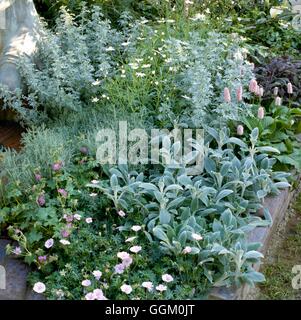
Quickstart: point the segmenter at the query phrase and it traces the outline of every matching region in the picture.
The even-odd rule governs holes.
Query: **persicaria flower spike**
[[[238,102],[241,102],[243,99],[243,88],[244,87],[240,86],[236,89],[236,97]]]
[[[237,129],[237,133],[240,137],[241,136],[244,134],[244,127],[242,125],[238,125]]]
[[[252,79],[250,82],[249,87],[249,91],[253,93],[257,93],[256,92],[258,85],[256,79]]]
[[[263,107],[259,107],[258,112],[258,117],[261,121],[263,119],[265,115],[265,111]]]
[[[231,96],[229,88],[226,87],[224,90],[224,98],[225,102],[230,103],[231,101]]]
[[[287,85],[287,90],[288,94],[293,94],[293,87],[291,83],[289,82]]]
[[[276,97],[275,101],[275,105],[277,106],[281,106],[282,102],[282,99],[280,97]]]

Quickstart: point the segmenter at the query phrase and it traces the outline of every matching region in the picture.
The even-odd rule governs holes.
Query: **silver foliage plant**
[[[281,172],[273,172],[272,168],[275,161],[269,154],[277,154],[279,151],[270,147],[257,147],[258,129],[254,129],[250,136],[248,144],[239,139],[229,135],[229,129],[224,129],[219,132],[209,127],[206,135],[205,170],[197,176],[188,176],[185,164],[181,169],[167,165],[149,177],[135,171],[130,172],[125,165],[110,169],[110,183],[89,184],[89,187],[99,190],[112,201],[117,210],[125,210],[129,216],[137,213],[141,214],[146,225],[146,237],[152,245],[159,244],[162,254],[172,257],[176,261],[180,261],[184,254],[189,262],[180,266],[181,270],[195,280],[205,277],[212,286],[222,286],[239,285],[246,282],[251,285],[264,281],[264,276],[253,268],[254,263],[259,263],[263,255],[258,251],[260,243],[248,243],[248,232],[259,226],[269,226],[271,222],[271,217],[268,209],[263,208],[262,200],[269,194],[278,194],[280,189],[289,187],[287,180],[289,174]],[[254,214],[261,208],[264,212],[264,219]],[[212,143],[218,147],[211,147]]]
[[[101,92],[101,85],[107,77],[112,76],[116,65],[115,56],[120,53],[123,35],[111,28],[109,21],[105,20],[98,7],[94,7],[91,11],[84,8],[79,16],[75,17],[62,8],[54,30],[48,30],[45,26],[39,45],[38,53],[33,64],[25,56],[20,62],[19,69],[22,75],[24,83],[27,89],[26,95],[13,95],[1,88],[1,96],[10,102],[9,106],[18,112],[22,119],[30,123],[37,123],[50,117],[55,119],[66,111],[81,111],[83,107],[89,105],[94,96]]]
[[[237,35],[226,35],[215,32],[211,32],[204,37],[200,33],[194,32],[189,35],[189,40],[185,41],[177,39],[171,39],[166,42],[166,49],[169,55],[168,64],[177,69],[179,76],[175,78],[176,85],[182,93],[182,97],[187,100],[188,107],[182,120],[185,122],[191,122],[191,117],[194,126],[200,126],[209,125],[217,127],[222,127],[230,120],[239,121],[241,114],[247,114],[252,115],[251,110],[249,105],[243,101],[237,101],[236,94],[237,89],[241,86],[243,89],[243,98],[249,98],[249,94],[247,89],[250,81],[253,77],[253,65],[246,60],[246,51],[242,45],[242,41]],[[231,95],[231,102],[225,102],[223,93],[225,88],[229,88]]]

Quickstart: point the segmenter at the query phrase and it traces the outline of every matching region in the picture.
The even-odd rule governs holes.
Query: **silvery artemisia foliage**
[[[25,120],[30,123],[45,119],[40,115],[45,114],[51,117],[57,117],[67,110],[79,111],[91,102],[92,97],[99,92],[101,83],[109,76],[113,76],[116,63],[114,58],[116,54],[120,54],[123,35],[111,28],[109,21],[104,19],[97,6],[91,12],[84,9],[77,18],[62,8],[54,30],[48,30],[44,28],[37,55],[34,59],[39,63],[33,64],[25,56],[20,63],[20,70],[27,88],[26,96],[22,97],[23,103],[14,102],[11,106],[21,115],[26,115]],[[21,96],[13,98],[20,101]],[[24,99],[27,103],[24,109]],[[3,97],[9,94],[4,94],[2,89]]]
[[[169,64],[175,66],[179,71],[180,76],[176,80],[176,84],[187,101],[187,107],[185,113],[184,119],[192,118],[194,126],[211,125],[219,127],[223,126],[228,120],[239,121],[242,113],[251,115],[249,106],[243,102],[237,102],[236,97],[236,90],[241,84],[244,89],[244,98],[250,97],[247,91],[248,83],[253,77],[252,66],[245,58],[246,54],[245,50],[241,47],[241,40],[237,37],[212,32],[204,37],[196,32],[190,34],[189,40],[185,41],[176,39],[172,39],[166,42],[167,49],[170,55]],[[223,93],[226,86],[230,89],[232,101],[229,104],[224,101]]]

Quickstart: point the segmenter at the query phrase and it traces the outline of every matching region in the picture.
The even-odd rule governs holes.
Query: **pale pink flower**
[[[263,87],[257,86],[255,94],[260,97],[263,97],[264,91]]]
[[[87,279],[85,280],[83,280],[81,284],[83,285],[81,286],[87,287],[91,286],[91,281]]]
[[[145,288],[149,291],[152,291],[153,287],[154,287],[152,282],[148,281],[147,282],[143,282],[141,286]]]
[[[288,94],[293,94],[293,88],[292,83],[289,82],[287,85],[287,90]]]
[[[62,197],[67,198],[68,194],[66,190],[61,188],[62,189],[58,189],[58,193],[62,195]]]
[[[274,96],[278,96],[279,90],[278,86],[277,88],[276,86],[273,91]]]
[[[193,239],[199,241],[203,239],[203,237],[201,235],[194,233],[193,232],[192,237]]]
[[[34,284],[33,291],[34,291],[39,294],[44,293],[46,291],[46,287],[44,283],[40,282],[38,282]]]
[[[130,257],[123,259],[122,263],[126,268],[130,266],[131,265],[133,261],[131,257]]]
[[[135,225],[134,226],[133,225],[131,229],[136,232],[140,231],[142,228],[141,226]]]
[[[126,259],[130,257],[129,253],[125,252],[119,252],[116,254],[118,255],[116,256],[122,260]]]
[[[85,218],[87,219],[85,220],[87,224],[91,224],[93,221],[94,220],[90,217],[87,217],[89,218]]]
[[[102,272],[98,270],[94,270],[96,271],[93,271],[93,275],[97,281],[98,280],[101,278],[102,274]]]
[[[124,211],[120,210],[119,209],[118,214],[120,217],[125,217],[126,215]]]
[[[276,97],[275,101],[275,105],[277,106],[281,106],[282,102],[282,99],[280,97]]]
[[[52,170],[54,171],[58,171],[62,169],[63,165],[62,161],[61,161],[54,163],[52,166]]]
[[[81,215],[77,214],[74,214],[74,218],[79,221],[81,220]]]
[[[256,79],[252,79],[250,82],[249,87],[249,91],[253,93],[257,93],[256,92],[258,85]]]
[[[100,182],[97,180],[92,180],[91,183],[94,184],[98,184]]]
[[[192,249],[190,246],[186,246],[183,250],[183,254],[187,254],[191,253]]]
[[[89,292],[91,293],[87,293],[85,296],[85,300],[95,300],[95,297],[93,292]]]
[[[95,289],[93,292],[94,299],[97,300],[107,300],[107,299],[104,295],[102,290],[100,289]]]
[[[225,102],[230,103],[231,101],[231,96],[229,88],[226,87],[224,90],[224,98]]]
[[[123,285],[122,285],[120,289],[122,289],[120,290],[126,294],[130,294],[132,291],[132,287],[129,285],[125,284]]]
[[[160,292],[166,291],[167,290],[167,286],[161,284],[157,286],[156,285],[156,290]]]
[[[242,136],[244,133],[244,127],[242,125],[238,125],[237,128],[237,135]]]
[[[45,242],[45,246],[48,250],[49,249],[53,246],[54,242],[54,240],[53,239],[49,239]]]
[[[260,120],[264,119],[265,113],[265,109],[263,107],[259,107],[258,112],[258,117]]]
[[[168,274],[164,274],[163,276],[162,274],[162,280],[167,283],[171,282],[175,279],[170,275]]]
[[[137,237],[135,236],[133,237],[128,238],[124,241],[126,242],[130,242],[134,241]]]
[[[21,248],[20,247],[16,247],[12,252],[16,255],[20,255],[22,252]]]
[[[114,268],[115,273],[120,274],[122,274],[124,271],[126,267],[125,266],[122,262],[121,264],[117,264]]]
[[[134,253],[139,253],[142,249],[142,247],[140,246],[134,246],[130,248],[130,251]]]
[[[236,90],[236,97],[238,102],[241,102],[243,99],[243,87],[240,85]]]

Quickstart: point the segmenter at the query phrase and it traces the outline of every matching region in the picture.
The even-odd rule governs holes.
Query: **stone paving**
[[[27,276],[30,268],[19,260],[6,255],[5,247],[11,241],[7,240],[0,239],[0,266],[5,268],[5,277],[5,289],[2,289],[3,284],[0,283],[0,300],[41,300],[44,298],[42,296],[34,293],[31,288],[27,287]]]

